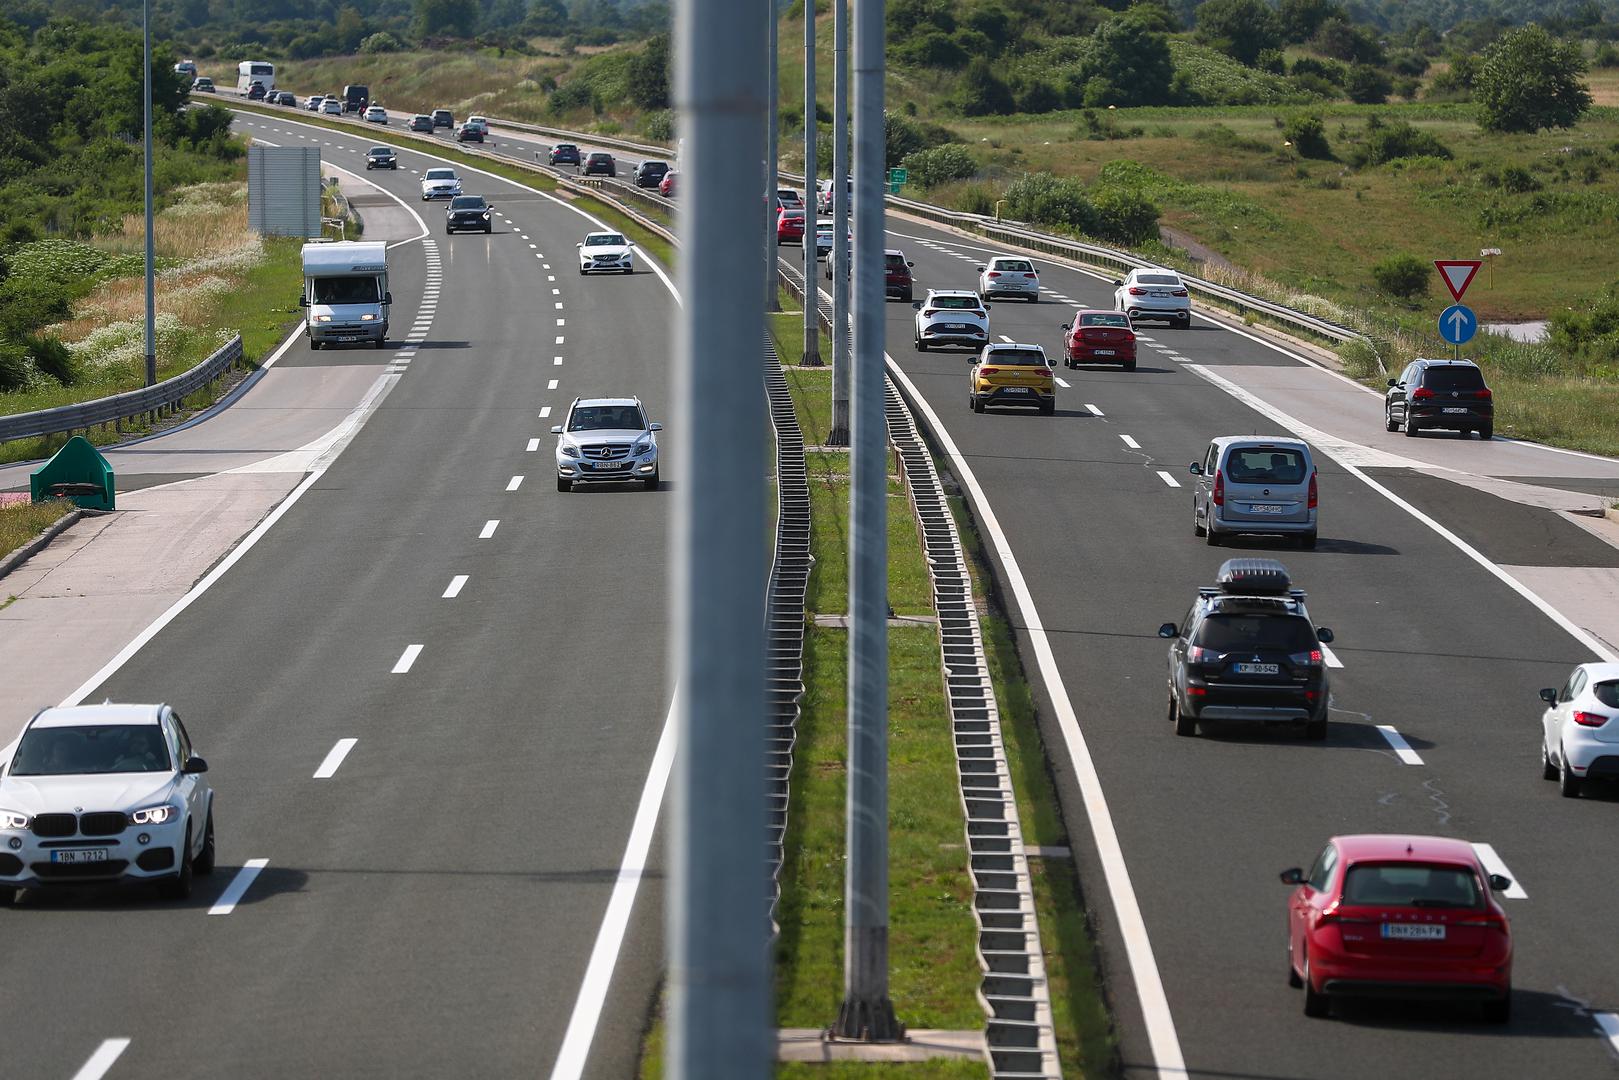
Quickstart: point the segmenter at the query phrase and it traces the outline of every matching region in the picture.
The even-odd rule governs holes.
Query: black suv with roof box
[[[1215,722],[1303,723],[1307,739],[1324,740],[1328,730],[1329,687],[1323,645],[1334,640],[1331,629],[1314,627],[1305,606],[1305,592],[1293,588],[1285,566],[1273,559],[1234,558],[1221,565],[1216,585],[1201,587],[1180,627],[1168,622],[1159,627],[1159,637],[1171,639],[1168,657],[1168,716],[1177,735],[1189,736]]]
[[[1389,380],[1385,399],[1386,429],[1391,432],[1403,428],[1406,436],[1415,436],[1420,430],[1433,429],[1459,430],[1463,436],[1475,430],[1483,440],[1493,438],[1493,396],[1476,364],[1467,360],[1416,359],[1398,377]]]

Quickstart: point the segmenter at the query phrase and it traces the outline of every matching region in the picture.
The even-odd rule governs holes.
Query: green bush
[[[914,152],[905,157],[903,163],[908,171],[910,181],[924,188],[931,188],[953,181],[971,178],[977,171],[977,166],[967,147],[961,144],[947,144],[942,146]]]
[[[1357,63],[1350,66],[1344,89],[1352,101],[1359,104],[1383,104],[1392,90],[1392,82],[1388,75],[1380,69],[1371,65]]]
[[[63,342],[46,334],[24,335],[19,341],[30,358],[35,369],[50,376],[63,385],[72,385],[80,379],[80,372],[76,357]]]
[[[976,183],[965,186],[959,193],[956,200],[957,208],[966,213],[989,215],[993,214],[998,197],[995,189],[984,183]]]
[[[368,55],[398,52],[404,50],[404,43],[394,35],[384,30],[367,36],[360,42],[359,53]]]
[[[1402,120],[1391,123],[1367,124],[1367,144],[1356,148],[1353,161],[1358,167],[1383,164],[1400,158],[1427,157],[1449,159],[1453,156],[1450,150],[1433,134],[1417,129]]]
[[[1005,215],[1014,219],[1037,224],[1061,226],[1084,234],[1095,235],[1098,223],[1097,212],[1082,183],[1072,178],[1061,178],[1043,172],[1025,174],[1011,184],[1006,191]]]
[[[1380,261],[1372,267],[1372,276],[1377,287],[1387,294],[1409,301],[1413,301],[1426,295],[1429,288],[1430,264],[1414,255],[1399,254]]]
[[[1322,118],[1317,115],[1297,115],[1288,120],[1283,130],[1284,136],[1300,156],[1308,159],[1329,160],[1333,157]]]
[[[1096,191],[1092,197],[1096,215],[1094,235],[1102,239],[1125,245],[1135,245],[1158,238],[1159,207],[1135,189],[1110,187]]]
[[[643,130],[647,138],[657,142],[672,144],[675,138],[675,128],[672,110],[664,109],[649,113],[644,119]]]
[[[1005,81],[1001,79],[988,59],[980,56],[973,59],[968,65],[956,92],[955,105],[964,116],[1005,115],[1014,111],[1015,103],[1011,90]]]
[[[19,343],[0,340],[0,392],[12,392],[26,389],[36,378],[25,346]]]
[[[1314,96],[1282,76],[1248,67],[1218,51],[1173,37],[1168,43],[1174,65],[1173,96],[1181,103],[1191,105],[1301,104],[1310,102]]]

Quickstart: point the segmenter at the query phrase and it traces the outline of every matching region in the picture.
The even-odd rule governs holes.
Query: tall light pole
[[[148,386],[156,383],[154,237],[152,103],[150,0],[143,0],[143,129],[144,153],[145,281],[145,381]]]
[[[888,661],[887,592],[887,456],[884,399],[884,248],[885,139],[884,134],[884,0],[855,0],[854,77],[855,134],[854,325],[850,522],[850,653],[848,669],[848,717],[847,850],[845,902],[845,995],[831,1034],[848,1039],[891,1042],[904,1036],[888,995],[889,920],[888,915],[887,787]]]
[[[778,183],[778,105],[779,93],[778,20],[779,10],[775,0],[763,0],[768,9],[768,65],[766,101],[768,110],[765,149],[765,175],[766,215],[767,219],[765,239],[767,259],[764,280],[767,312],[776,312],[780,310],[778,291],[776,222],[778,214],[776,194]]]
[[[834,224],[833,248],[830,257],[833,270],[832,391],[832,418],[826,441],[829,446],[847,446],[849,442],[849,358],[848,354],[849,286],[848,110],[847,65],[848,26],[847,17],[848,0],[833,0],[834,22],[833,158],[831,172],[832,207]]]
[[[815,193],[817,176],[816,55],[816,23],[815,0],[805,0],[804,59],[805,70],[804,83],[805,229],[803,243],[803,270],[805,285],[803,312],[803,333],[802,366],[822,366],[819,351],[818,292],[817,264],[818,232]]]
[[[740,302],[724,282],[765,273],[759,234],[736,226],[738,208],[759,204],[759,151],[765,140],[765,7],[757,0],[683,0],[675,14],[675,105],[689,183],[682,189],[678,227],[681,238],[673,413],[677,461],[704,462],[702,482],[682,482],[675,491],[671,664],[677,681],[677,747],[669,815],[670,873],[667,895],[668,1034],[664,1074],[672,1080],[763,1080],[771,1075],[774,1053],[766,824],[764,647],[766,493],[760,466],[767,454],[765,403],[759,378],[764,327],[762,298]]]

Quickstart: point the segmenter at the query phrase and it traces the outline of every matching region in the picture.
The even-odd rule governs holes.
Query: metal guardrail
[[[121,427],[124,420],[142,416],[155,417],[176,407],[186,397],[212,383],[243,358],[242,339],[238,334],[208,358],[182,373],[150,386],[85,402],[32,412],[0,417],[0,442],[84,430],[111,423]]]

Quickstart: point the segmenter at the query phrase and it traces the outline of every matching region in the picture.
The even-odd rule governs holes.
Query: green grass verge
[[[18,503],[0,506],[0,559],[31,542],[53,524],[74,510],[74,506],[70,501],[53,499],[42,503]]]

